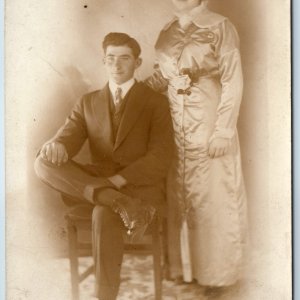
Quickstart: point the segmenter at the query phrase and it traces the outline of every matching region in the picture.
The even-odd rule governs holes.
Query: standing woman
[[[168,182],[168,199],[169,253],[171,278],[182,278],[188,282],[194,280],[208,289],[231,286],[239,279],[245,242],[246,216],[246,197],[242,173],[238,135],[236,127],[242,95],[243,84],[238,35],[232,23],[225,17],[210,11],[207,7],[207,1],[195,0],[172,0],[176,9],[176,17],[164,27],[159,36],[155,46],[157,58],[156,71],[146,82],[155,89],[168,92],[175,134],[176,154]]]

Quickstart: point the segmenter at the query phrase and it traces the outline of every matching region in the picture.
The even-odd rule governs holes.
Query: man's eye
[[[115,57],[113,56],[108,56],[104,59],[106,59],[106,62],[111,63],[115,62],[116,61],[126,62],[129,61],[130,57],[128,56]]]
[[[128,61],[129,59],[129,57],[120,57],[120,60],[123,61]]]
[[[114,61],[114,57],[110,56],[107,56],[106,59],[107,62],[113,62]]]

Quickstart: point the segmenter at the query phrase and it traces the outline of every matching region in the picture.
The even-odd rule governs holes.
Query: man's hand
[[[225,138],[215,138],[209,143],[208,153],[211,158],[215,158],[220,157],[224,155],[228,152],[229,146],[229,140]]]
[[[68,161],[68,154],[64,145],[60,143],[56,142],[51,142],[43,145],[40,153],[41,157],[46,160],[58,166]]]

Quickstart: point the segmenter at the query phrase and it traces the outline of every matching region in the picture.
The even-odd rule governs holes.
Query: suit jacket
[[[110,92],[108,84],[101,90],[84,95],[80,101],[76,104],[66,122],[53,139],[64,144],[70,157],[75,156],[88,138],[93,165],[99,176],[111,176],[118,173],[125,178],[128,183],[124,190],[125,193],[147,200],[154,204],[159,204],[164,197],[164,183],[171,160],[173,151],[173,130],[168,101],[164,96],[155,92],[144,84],[136,82],[130,91],[115,140],[114,141],[110,107]]]

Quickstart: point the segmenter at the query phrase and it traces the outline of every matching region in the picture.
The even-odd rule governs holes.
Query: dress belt
[[[185,95],[185,94],[189,96],[190,94],[191,96],[192,91],[191,93],[190,86],[189,88],[184,90],[185,89],[178,89],[177,92],[178,95]]]
[[[201,71],[200,69],[194,70],[190,68],[182,68],[179,73],[179,76],[177,77],[172,78],[169,82],[172,86],[176,88],[176,85],[172,84],[172,81],[175,82],[177,78],[187,75],[190,80],[190,84],[189,85],[186,89],[182,89],[182,88],[177,89],[177,94],[180,95],[191,95],[191,93],[192,93],[190,89],[193,85],[194,84],[199,82],[200,78],[208,77],[215,78],[216,78],[220,75],[218,74],[214,74],[213,72],[209,72],[203,69]]]

